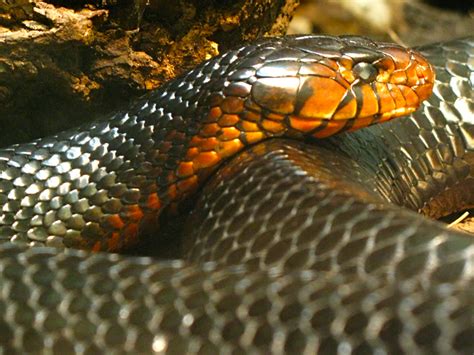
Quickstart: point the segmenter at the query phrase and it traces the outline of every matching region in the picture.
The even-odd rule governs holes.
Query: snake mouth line
[[[432,88],[432,84],[424,84],[417,87],[412,87],[382,83],[373,83],[372,85],[352,86],[347,89],[345,96],[341,99],[339,104],[333,111],[330,117],[324,117],[324,113],[318,112],[317,107],[312,111],[308,109],[305,111],[311,113],[311,115],[291,115],[287,118],[288,126],[293,129],[300,132],[311,135],[317,138],[325,138],[344,131],[354,131],[371,125],[377,123],[385,122],[390,120],[408,115],[416,111],[421,103],[431,92]]]
[[[418,107],[407,107],[398,108],[386,113],[371,115],[363,117],[352,118],[336,120],[331,119],[327,119],[296,117],[289,118],[289,126],[300,133],[307,134],[317,139],[327,138],[335,134],[347,131],[353,131],[373,125],[373,124],[386,122],[396,118],[406,116],[416,111]]]

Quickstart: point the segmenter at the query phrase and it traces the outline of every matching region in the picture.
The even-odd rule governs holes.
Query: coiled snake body
[[[15,146],[0,151],[0,237],[6,241],[0,248],[0,348],[7,353],[42,352],[110,353],[191,352],[206,353],[293,352],[464,352],[473,350],[474,328],[474,242],[467,235],[453,232],[389,201],[437,217],[474,204],[473,39],[466,39],[419,48],[437,70],[436,82],[430,65],[417,52],[356,37],[323,37],[307,36],[268,40],[229,52],[209,61],[138,102],[130,111],[117,113],[113,118],[28,144]],[[162,210],[172,210],[203,184],[222,162],[250,145],[254,145],[227,164],[208,182],[185,229],[186,258],[190,261],[170,261],[42,247],[70,246],[87,249],[117,251],[134,244],[148,226],[155,225]],[[434,83],[434,93],[413,116],[309,145],[276,139],[255,145],[266,138],[322,138],[412,113],[429,95]]]

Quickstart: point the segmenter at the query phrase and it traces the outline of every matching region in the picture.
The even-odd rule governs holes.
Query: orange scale
[[[284,119],[284,116],[279,114],[273,113],[272,114],[271,112],[266,115],[266,118],[273,120],[280,121]]]
[[[336,111],[333,117],[334,120],[341,120],[345,119],[354,118],[356,114],[357,110],[357,103],[355,98],[353,99],[352,99],[345,105]]]
[[[321,120],[295,117],[291,117],[289,118],[290,126],[293,128],[301,132],[308,132],[313,130],[319,126],[321,125]]]
[[[395,63],[393,59],[389,56],[384,56],[384,57],[376,61],[376,66],[382,70],[379,71],[379,75],[381,75],[385,77],[390,74],[394,69],[395,71]]]
[[[241,121],[240,121],[238,126],[239,128],[240,129],[245,132],[256,132],[260,130],[257,124],[256,123],[243,120]]]
[[[144,213],[138,205],[128,205],[130,206],[125,206],[124,209],[123,215],[127,220],[136,221],[140,221],[143,217]]]
[[[422,62],[425,65],[418,65],[416,69],[417,74],[419,78],[423,78],[426,82],[433,83],[435,75],[434,71],[430,67],[423,58]]]
[[[329,121],[326,127],[320,131],[314,133],[313,136],[317,138],[325,138],[333,135],[340,131],[346,124],[347,120],[333,120]]]
[[[265,136],[263,132],[246,132],[245,135],[246,142],[249,144],[253,144],[262,140],[266,137]]]
[[[199,149],[197,147],[193,147],[188,149],[185,156],[185,160],[189,160],[188,161],[192,160],[199,155]]]
[[[303,117],[319,118],[321,119],[326,118],[328,119],[332,117],[346,93],[346,89],[333,79],[318,77],[306,77],[302,79],[298,95],[305,96],[303,103],[297,115]],[[309,95],[306,93],[312,93]]]
[[[394,84],[404,84],[408,81],[407,76],[404,70],[398,70],[393,72],[390,78],[390,82]]]
[[[203,152],[199,153],[199,155],[193,159],[193,163],[196,167],[196,171],[198,169],[210,167],[216,165],[220,160],[221,159],[217,152],[213,151],[208,151],[210,152]]]
[[[345,69],[352,71],[352,68],[354,64],[354,61],[350,58],[346,56],[344,58],[344,56],[340,58],[338,62],[338,67],[336,70],[344,68]]]
[[[387,84],[381,83],[376,83],[376,88],[379,99],[379,103],[380,107],[379,109],[379,113],[384,113],[393,111],[396,107],[395,102],[387,86]]]
[[[414,62],[412,62],[405,71],[405,73],[408,79],[407,84],[407,85],[412,86],[416,84],[418,80],[418,77],[416,67],[416,63]]]
[[[409,64],[411,60],[410,54],[405,50],[401,48],[396,48],[392,47],[394,48],[383,48],[382,52],[389,55],[393,58],[394,62],[398,68],[406,68]]]
[[[391,84],[387,84],[391,95],[394,100],[396,108],[400,108],[406,106],[406,103],[402,93],[401,92],[399,87],[397,86],[399,85]]]
[[[411,88],[405,86],[401,86],[400,89],[403,95],[408,106],[414,107],[419,105],[419,98],[416,94]]]
[[[234,114],[225,114],[219,119],[218,123],[220,127],[228,127],[236,125],[240,120],[239,116]]]
[[[346,91],[351,87],[351,83],[354,81],[354,77],[352,80],[348,80],[338,73],[335,78],[336,79],[331,79],[333,80],[345,89],[346,89]]]
[[[220,135],[219,134],[219,139],[223,141],[227,141],[240,137],[241,132],[236,128],[234,127],[225,127],[227,128],[222,128],[222,131]]]
[[[200,145],[201,151],[207,151],[214,150],[219,144],[219,140],[215,137],[210,137],[212,138],[207,138],[202,141]]]
[[[354,74],[351,68],[347,69],[343,67],[342,67],[339,72],[338,72],[336,77],[338,80],[339,81],[351,83],[354,82],[355,79]]]
[[[281,122],[277,122],[265,119],[261,124],[261,125],[265,131],[272,133],[279,133],[283,131],[284,131],[284,127],[282,123]]]
[[[381,123],[389,121],[397,117],[404,116],[409,114],[415,111],[415,107],[405,107],[397,109],[393,112],[389,113],[383,113],[377,121],[377,123]]]
[[[354,131],[359,129],[362,128],[370,126],[373,122],[375,118],[374,116],[369,116],[371,117],[363,117],[355,119],[349,131]]]
[[[212,107],[209,111],[206,121],[207,122],[217,122],[217,120],[221,117],[222,113],[222,111],[220,107]]]
[[[359,117],[366,117],[371,116],[379,112],[379,108],[377,96],[370,85],[361,85],[362,101],[362,105],[359,112]]]
[[[151,209],[157,210],[161,208],[161,202],[159,197],[157,193],[153,193],[149,195],[147,199],[147,207],[149,207]]]
[[[107,223],[115,229],[121,229],[123,228],[125,224],[117,213],[106,217]]]
[[[430,97],[431,93],[432,93],[433,85],[432,83],[427,83],[429,84],[423,84],[416,87],[415,86],[416,93],[420,99],[421,100],[423,100],[429,97]]]
[[[176,175],[181,178],[184,177],[186,177],[194,174],[194,170],[193,163],[189,161],[184,161],[186,162],[180,162],[177,169]]]
[[[233,155],[242,149],[243,149],[244,146],[240,139],[236,139],[229,141],[225,142],[221,142],[219,146],[219,153],[222,158],[226,158]]]

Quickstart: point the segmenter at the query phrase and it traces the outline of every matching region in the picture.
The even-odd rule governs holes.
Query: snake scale
[[[133,107],[108,119],[27,144],[16,145],[0,151],[0,238],[5,242],[0,245],[0,353],[8,353],[260,353],[388,353],[411,352],[470,353],[474,348],[474,244],[472,237],[448,229],[409,210],[435,218],[474,204],[474,110],[473,96],[474,38],[469,38],[418,48],[436,69],[436,81],[430,65],[417,52],[356,37],[301,36],[266,40],[228,52],[207,62],[137,102]],[[162,210],[174,211],[207,181],[183,229],[184,260],[167,260],[57,248],[64,246],[96,250],[119,251],[136,243],[138,235],[152,233]],[[322,138],[412,113],[409,117],[306,144],[293,139]]]

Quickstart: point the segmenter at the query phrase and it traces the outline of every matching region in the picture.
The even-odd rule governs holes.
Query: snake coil
[[[474,39],[470,38],[418,48],[419,53],[355,37],[303,37],[268,40],[232,51],[206,63],[106,121],[0,151],[0,237],[7,242],[0,245],[0,349],[7,353],[43,352],[56,353],[218,353],[319,352],[324,353],[471,352],[474,348],[473,304],[474,248],[472,237],[449,230],[395,204],[438,217],[474,203],[474,101],[472,92]],[[54,249],[65,245],[96,250],[118,250],[133,243],[146,224],[155,222],[162,208],[171,208],[194,192],[222,162],[239,152],[248,144],[254,144],[222,167],[206,184],[185,229],[186,260],[158,261],[154,258]],[[404,118],[308,145],[280,138],[325,137],[408,114],[421,104],[421,109]],[[429,59],[436,70],[435,82],[430,68],[423,56]],[[433,87],[434,95],[422,103]]]

